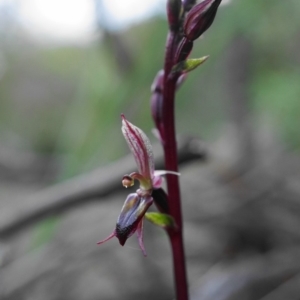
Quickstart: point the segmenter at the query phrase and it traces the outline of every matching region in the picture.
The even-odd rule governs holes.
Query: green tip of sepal
[[[173,218],[171,215],[157,212],[147,212],[144,217],[152,223],[160,227],[165,228],[172,229],[176,229],[177,227]]]
[[[179,72],[186,73],[191,71],[195,69],[206,61],[209,57],[210,56],[202,56],[204,57],[193,59],[188,59],[184,61],[182,61],[178,63],[172,68],[172,72],[175,73]]]

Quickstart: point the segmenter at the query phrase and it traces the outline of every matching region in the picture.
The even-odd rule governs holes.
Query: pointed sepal
[[[131,151],[133,155],[137,165],[139,173],[147,180],[151,181],[152,174],[154,173],[154,160],[152,147],[149,140],[144,132],[140,129],[131,123],[126,119],[124,115],[120,115],[122,116],[122,132]],[[151,182],[149,187],[144,187],[151,189]]]
[[[102,244],[116,236],[116,231],[114,230],[108,237],[96,243],[99,245]]]

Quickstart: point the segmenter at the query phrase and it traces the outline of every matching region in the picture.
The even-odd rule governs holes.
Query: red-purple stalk
[[[209,28],[213,21],[221,0],[206,0],[194,6],[195,0],[186,0],[182,2],[179,0],[167,0],[167,12],[169,27],[169,31],[167,39],[165,56],[163,86],[160,88],[163,102],[160,109],[157,105],[152,106],[152,112],[156,124],[158,128],[164,149],[165,165],[166,170],[178,172],[177,149],[174,110],[176,86],[178,78],[185,74],[180,72],[174,72],[173,67],[178,63],[187,59],[193,47],[193,41]],[[177,230],[167,230],[171,242],[176,290],[176,300],[188,300],[188,292],[184,250],[183,239],[183,228],[181,204],[179,181],[177,176],[167,175],[168,200],[169,204],[169,213],[173,218],[177,226]],[[157,94],[155,100],[160,100]]]
[[[176,85],[178,77],[169,77],[170,74],[175,62],[174,60],[178,42],[178,32],[170,30],[167,40],[166,46],[164,70],[164,77],[162,122],[164,130],[164,135],[163,144],[166,170],[178,171],[177,146],[175,134],[175,126],[174,109]],[[168,231],[171,244],[173,259],[174,276],[177,300],[188,300],[188,291],[184,249],[183,238],[183,228],[181,204],[179,181],[177,176],[172,176],[167,176],[167,182],[169,205],[169,213],[174,219],[178,230]]]

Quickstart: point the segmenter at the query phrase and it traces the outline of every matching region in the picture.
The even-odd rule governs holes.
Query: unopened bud
[[[196,0],[184,0],[182,1],[184,9],[187,13],[195,4]]]
[[[188,38],[183,38],[179,44],[175,55],[176,57],[176,62],[184,61],[189,55],[193,47],[193,41],[186,39]]]
[[[155,123],[156,127],[159,130],[160,136],[163,140],[164,138],[163,119],[163,97],[162,93],[158,92],[154,92],[151,97],[151,109],[152,117]]]
[[[180,20],[183,12],[183,8],[181,0],[168,0],[167,3],[167,14],[169,26],[171,31],[177,31],[180,25]]]
[[[188,13],[185,20],[184,27],[184,31],[185,35],[188,39],[193,41],[200,37],[211,25],[213,23],[218,7],[222,0],[204,0],[204,1],[194,6]]]
[[[151,92],[153,93],[158,92],[162,93],[163,89],[164,77],[164,70],[160,70],[155,77],[151,86]]]

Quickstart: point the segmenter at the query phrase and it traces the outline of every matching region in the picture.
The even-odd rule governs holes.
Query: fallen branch
[[[49,215],[59,213],[76,205],[80,205],[89,201],[94,201],[109,194],[117,191],[123,188],[121,181],[123,175],[131,172],[134,164],[132,156],[128,155],[109,165],[79,176],[64,182],[45,189],[32,195],[28,198],[23,200],[22,205],[7,214],[4,214],[0,221],[0,237],[4,237],[13,233]],[[202,143],[198,140],[194,138],[186,138],[178,140],[178,159],[180,164],[191,160],[205,158]],[[163,156],[162,149],[157,145],[154,149],[156,156],[156,163],[157,169],[163,169]]]

